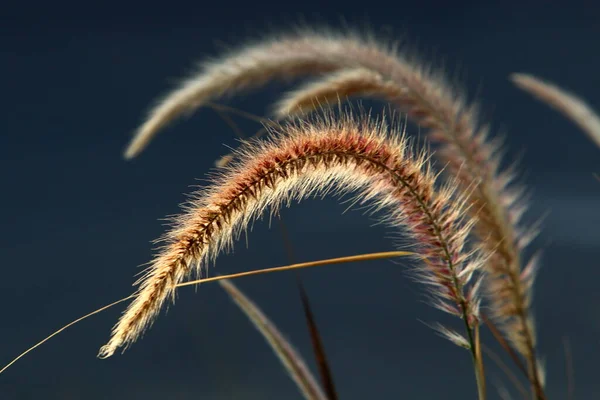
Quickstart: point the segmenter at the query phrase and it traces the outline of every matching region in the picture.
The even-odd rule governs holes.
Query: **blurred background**
[[[234,45],[297,25],[359,28],[402,40],[422,58],[445,70],[482,104],[483,117],[491,122],[493,131],[506,135],[508,159],[522,159],[523,181],[532,189],[530,222],[545,216],[542,233],[531,249],[544,249],[534,302],[541,353],[547,365],[547,391],[551,399],[567,398],[564,341],[568,337],[573,355],[577,399],[597,398],[600,388],[597,376],[600,325],[599,298],[600,183],[591,174],[600,171],[600,151],[575,125],[514,87],[507,79],[510,72],[530,72],[574,91],[600,111],[599,6],[594,2],[431,1],[383,3],[306,1],[300,3],[208,2],[103,2],[101,7],[83,2],[18,2],[3,5],[0,20],[0,188],[1,328],[0,364],[5,364],[31,345],[73,319],[131,293],[134,276],[152,256],[152,241],[165,230],[163,217],[177,213],[185,197],[235,141],[234,132],[208,107],[163,131],[138,159],[126,163],[121,155],[130,136],[154,101],[193,69],[196,62],[221,53],[224,45]],[[118,306],[73,327],[30,354],[0,376],[0,399],[298,399],[302,398],[263,339],[215,283],[197,290],[186,288],[146,335],[125,353],[102,361],[95,357],[125,305]],[[435,335],[422,321],[461,324],[426,305],[420,287],[405,274],[410,265],[381,261],[301,271],[321,331],[341,399],[391,398],[424,399],[476,399],[471,362],[467,353]],[[374,224],[375,219],[329,198],[309,200],[282,211],[297,262],[392,249],[398,233]],[[313,357],[293,272],[238,280],[238,286],[256,301],[313,365]],[[279,227],[265,219],[237,244],[234,253],[220,256],[212,272],[218,274],[289,264]],[[222,102],[262,116],[287,85],[275,84]],[[506,377],[488,360],[489,399],[498,398],[496,385],[512,388]],[[245,133],[253,134],[258,124],[236,118]]]

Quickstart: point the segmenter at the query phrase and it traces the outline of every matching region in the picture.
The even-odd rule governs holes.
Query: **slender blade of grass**
[[[507,341],[502,335],[489,318],[483,313],[481,313],[482,318],[487,327],[488,327],[496,340],[498,342],[511,358],[513,361],[524,375],[529,378],[527,370],[512,347],[508,343]]]
[[[256,329],[261,333],[286,369],[304,396],[308,400],[328,400],[328,397],[325,395],[307,366],[306,363],[293,347],[290,342],[286,340],[277,328],[260,309],[259,307],[246,296],[229,280],[220,280],[219,283],[222,287],[250,320]]]
[[[297,281],[301,299],[308,328],[310,333],[313,350],[320,374],[321,378],[321,383],[327,395],[328,400],[338,400],[338,396],[336,391],[332,373],[326,355],[320,334],[318,330],[316,322],[309,303],[308,296],[299,277]]]
[[[520,393],[523,399],[528,399],[529,395],[527,390],[512,371],[504,362],[501,357],[488,347],[482,344],[482,349],[488,357],[490,357],[495,364],[501,369],[517,389]]]
[[[563,345],[565,356],[565,367],[567,383],[567,400],[575,400],[575,386],[574,369],[572,353],[571,348],[570,341],[566,335],[563,339]]]
[[[65,325],[40,341],[23,352],[16,357],[12,360],[0,370],[0,375],[4,372],[11,366],[27,354],[43,344],[50,339],[55,336],[72,326],[90,317],[116,305],[135,297],[135,295],[131,295],[104,306],[81,317],[80,317]]]

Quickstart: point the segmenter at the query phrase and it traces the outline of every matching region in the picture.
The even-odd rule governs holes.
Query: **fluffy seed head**
[[[303,121],[275,128],[268,140],[244,145],[237,155],[238,161],[223,169],[211,185],[199,191],[164,238],[166,242],[141,280],[137,296],[114,328],[109,343],[100,350],[100,357],[109,357],[119,347],[133,342],[154,319],[168,297],[174,293],[174,286],[194,270],[198,272],[224,248],[232,245],[234,238],[268,207],[275,213],[281,205],[316,194],[337,193],[356,193],[358,202],[371,204],[374,209],[386,208],[386,222],[395,227],[404,227],[417,245],[418,251],[426,260],[419,269],[422,281],[429,287],[436,307],[465,319],[470,327],[478,322],[478,285],[470,286],[471,279],[483,262],[478,252],[465,249],[466,238],[474,221],[466,215],[465,198],[456,193],[456,183],[452,183],[436,188],[436,175],[431,169],[425,153],[414,154],[404,137],[394,134],[390,137],[386,126],[349,117],[335,119],[331,117],[312,122]]]

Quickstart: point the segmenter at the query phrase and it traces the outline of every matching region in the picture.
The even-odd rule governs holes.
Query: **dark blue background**
[[[600,151],[571,123],[512,86],[506,77],[513,71],[531,72],[570,88],[600,110],[599,9],[595,2],[521,2],[431,1],[358,4],[346,2],[256,3],[148,2],[94,5],[84,2],[3,4],[0,20],[0,212],[0,302],[2,309],[0,360],[2,364],[65,323],[100,306],[129,294],[138,266],[151,258],[151,241],[164,231],[160,218],[176,213],[186,194],[226,150],[223,144],[235,145],[234,134],[210,109],[204,109],[160,135],[140,158],[128,164],[120,158],[126,142],[151,103],[189,71],[196,61],[219,53],[220,43],[233,44],[299,23],[343,26],[342,15],[350,26],[369,27],[372,31],[403,38],[426,59],[443,66],[479,98],[495,132],[506,133],[509,158],[523,155],[525,182],[533,189],[531,221],[546,214],[543,233],[534,246],[545,250],[535,298],[540,350],[547,362],[549,398],[565,398],[566,386],[562,340],[569,337],[573,351],[578,399],[593,399],[600,391],[597,372],[600,325],[599,294],[600,183],[591,174],[600,171]],[[211,283],[198,290],[181,289],[178,301],[132,349],[105,361],[94,358],[123,307],[107,311],[65,332],[19,362],[0,377],[1,399],[248,399],[301,398],[262,338],[217,286]],[[439,338],[420,321],[458,323],[423,303],[421,288],[406,277],[405,266],[383,261],[305,271],[301,274],[310,295],[342,399],[389,398],[476,398],[469,354]],[[333,199],[310,200],[283,211],[298,261],[392,249],[395,234],[356,210],[340,215],[345,207]],[[293,272],[238,281],[240,287],[256,300],[313,364]],[[215,272],[224,273],[286,264],[288,260],[278,228],[262,221],[249,233],[249,248],[240,242],[233,255],[220,256]],[[228,101],[231,105],[263,115],[284,85],[271,85],[265,90]],[[490,398],[497,398],[494,384],[506,378],[488,361]],[[256,125],[243,123],[249,134]]]

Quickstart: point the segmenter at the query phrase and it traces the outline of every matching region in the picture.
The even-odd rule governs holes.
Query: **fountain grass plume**
[[[172,229],[162,238],[165,243],[142,278],[135,298],[113,329],[109,342],[100,350],[99,357],[109,357],[120,347],[132,344],[153,321],[168,298],[174,294],[175,286],[193,271],[199,273],[223,250],[232,246],[235,238],[269,207],[276,214],[279,207],[312,195],[355,193],[361,203],[371,203],[374,210],[386,209],[385,220],[388,224],[405,229],[412,238],[424,262],[418,259],[419,275],[431,294],[434,307],[464,319],[467,334],[447,336],[454,342],[470,349],[475,354],[473,329],[479,322],[479,278],[476,273],[481,267],[486,256],[480,248],[466,248],[466,239],[475,221],[467,212],[467,199],[458,193],[456,183],[451,180],[439,186],[425,151],[415,152],[405,137],[397,129],[390,132],[384,123],[345,115],[341,117],[331,116],[289,123],[270,129],[269,139],[245,143],[237,152],[236,161],[218,172],[211,185],[196,192],[183,214],[175,219]]]

